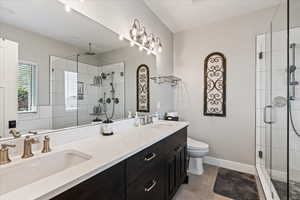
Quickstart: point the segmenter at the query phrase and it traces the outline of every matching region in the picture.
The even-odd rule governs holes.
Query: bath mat
[[[214,192],[218,194],[232,199],[239,200],[259,200],[259,197],[256,183],[255,176],[248,174],[222,168],[219,168],[218,174],[215,183],[214,188]]]

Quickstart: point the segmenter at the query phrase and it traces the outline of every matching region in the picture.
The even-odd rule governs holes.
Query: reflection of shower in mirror
[[[124,93],[124,83],[123,85],[124,77],[124,67],[123,63],[119,63],[115,64],[105,65],[100,67],[101,71],[93,79],[93,85],[97,85],[98,90],[100,94],[99,93],[99,98],[96,105],[93,107],[93,111],[92,115],[97,116],[92,121],[96,122],[104,120],[106,122],[111,122],[115,119],[117,119],[124,116],[124,97],[122,96]]]

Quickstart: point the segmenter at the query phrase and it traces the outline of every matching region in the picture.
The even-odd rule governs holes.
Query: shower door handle
[[[263,119],[265,124],[273,124],[275,121],[270,120],[269,122],[267,119],[267,111],[268,109],[272,109],[274,107],[271,105],[266,105],[264,108],[264,112],[263,110],[264,114],[264,119]],[[272,115],[271,118],[272,120]]]

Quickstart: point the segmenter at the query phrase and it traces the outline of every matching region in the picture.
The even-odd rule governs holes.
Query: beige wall
[[[254,165],[255,119],[255,39],[256,35],[267,31],[274,10],[270,9],[258,12],[248,15],[237,17],[221,22],[178,33],[174,37],[174,73],[182,78],[183,82],[180,87],[176,90],[175,99],[175,106],[183,119],[191,123],[189,131],[189,135],[194,138],[207,142],[210,146],[210,156],[223,159]],[[203,86],[204,60],[207,55],[216,51],[220,51],[227,57],[227,114],[226,118],[212,117],[203,116]]]

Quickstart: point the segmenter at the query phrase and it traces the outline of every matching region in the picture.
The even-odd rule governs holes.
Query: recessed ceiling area
[[[231,17],[238,16],[246,14],[262,9],[275,6],[281,1],[279,0],[144,0],[147,6],[166,24],[171,31],[175,33],[203,25],[212,23],[226,19]]]

